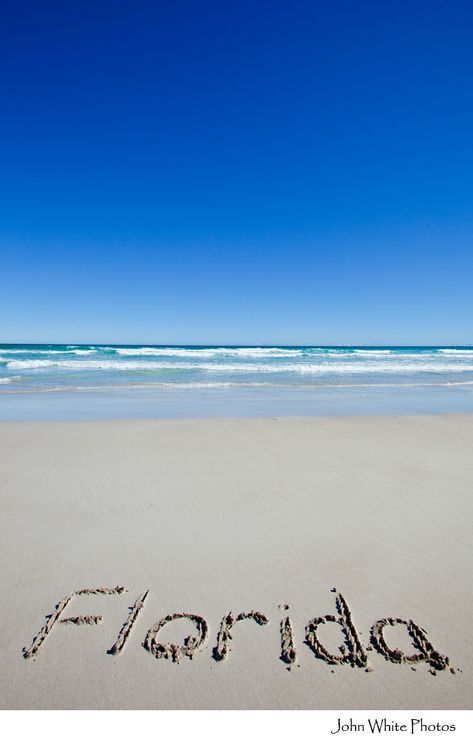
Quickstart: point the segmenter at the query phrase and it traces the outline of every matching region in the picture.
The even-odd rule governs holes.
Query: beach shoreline
[[[273,417],[84,422],[0,422],[2,605],[0,708],[189,708],[459,709],[471,707],[473,652],[467,626],[473,602],[471,583],[472,464],[473,415]],[[376,622],[395,618],[416,623],[446,663],[438,665],[429,649],[419,662],[396,661],[376,646]],[[406,657],[418,652],[404,623],[383,627],[387,646],[400,649]],[[205,637],[192,656],[159,656],[159,641],[181,647],[184,636],[201,637]],[[36,651],[27,654],[58,605],[72,596]],[[236,621],[222,656],[222,619],[231,613]],[[346,604],[359,646],[346,647]],[[315,634],[336,662],[321,658]],[[153,635],[152,629],[167,616],[175,617]],[[325,618],[314,635],[309,628],[316,617]],[[66,621],[79,615],[98,620]],[[107,653],[122,636],[118,652]]]

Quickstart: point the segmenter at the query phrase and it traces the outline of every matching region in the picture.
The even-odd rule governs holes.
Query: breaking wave
[[[198,370],[219,373],[288,373],[305,374],[402,373],[426,373],[469,372],[473,371],[473,363],[425,362],[410,363],[381,361],[368,363],[361,361],[326,362],[318,363],[307,362],[295,363],[255,363],[251,362],[235,363],[184,361],[120,360],[84,360],[38,359],[12,360],[0,356],[0,362],[5,363],[7,368],[21,370],[48,369],[52,368],[85,371],[107,370],[112,371],[147,371],[174,370],[187,371]]]

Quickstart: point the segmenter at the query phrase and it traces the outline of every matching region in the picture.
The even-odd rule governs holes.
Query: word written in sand
[[[334,589],[336,614],[313,617],[306,626],[304,642],[316,657],[329,665],[345,665],[371,672],[368,653],[374,649],[389,662],[413,666],[424,662],[432,674],[448,669],[455,674],[455,669],[450,667],[449,658],[436,650],[428,639],[426,631],[410,619],[388,617],[377,620],[371,627],[369,645],[365,647],[355,626],[352,613],[344,596]],[[146,633],[142,646],[157,658],[169,659],[177,664],[185,657],[192,659],[206,644],[209,634],[208,622],[199,615],[188,613],[175,613],[167,615],[152,625]],[[124,587],[117,586],[113,588],[85,588],[73,591],[60,600],[28,648],[23,648],[23,654],[26,659],[37,657],[53,629],[61,625],[92,626],[102,623],[102,615],[85,615],[63,616],[64,612],[74,598],[85,595],[91,596],[98,595],[115,596],[127,591]],[[233,634],[240,622],[249,621],[266,628],[270,620],[260,611],[252,610],[247,612],[227,613],[222,619],[216,637],[216,643],[212,650],[213,660],[220,662],[227,659],[231,650]],[[297,654],[292,623],[287,612],[290,606],[283,604],[278,607],[286,614],[279,623],[280,647],[280,659],[290,669],[297,664]],[[129,609],[129,614],[108,654],[116,656],[121,653],[129,640],[150,591],[146,589]],[[160,642],[160,633],[165,626],[182,618],[194,624],[196,634],[188,636],[179,644]],[[390,645],[385,633],[386,628],[398,625],[404,627],[414,650],[410,656]],[[337,624],[343,640],[338,650],[339,654],[334,654],[322,643],[317,630],[324,624]]]

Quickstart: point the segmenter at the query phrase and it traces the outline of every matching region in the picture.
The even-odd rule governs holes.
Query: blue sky
[[[173,0],[149,2],[30,2],[9,0],[0,9],[0,341],[180,343],[472,343],[473,291],[473,6],[471,2],[345,2]]]

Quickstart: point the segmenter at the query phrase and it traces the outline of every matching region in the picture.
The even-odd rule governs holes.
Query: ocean
[[[263,415],[398,414],[473,411],[473,347],[311,346],[274,346],[270,347],[220,346],[42,345],[0,344],[0,419],[80,419]]]

